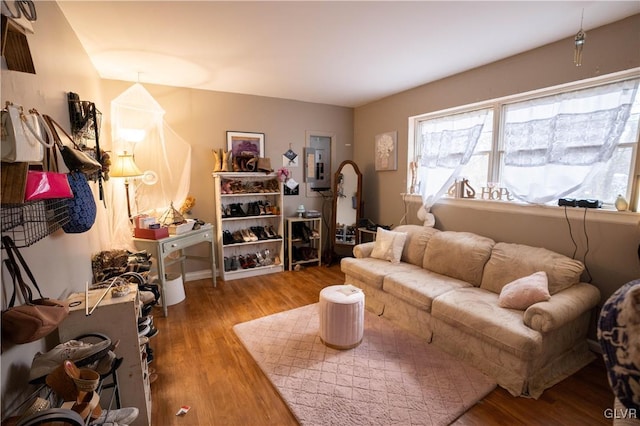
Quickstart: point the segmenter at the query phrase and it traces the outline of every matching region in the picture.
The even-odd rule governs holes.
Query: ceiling
[[[102,78],[281,98],[351,107],[355,107],[436,80],[575,35],[582,25],[587,34],[584,56],[588,56],[589,30],[640,13],[640,1],[503,1],[493,2],[471,1],[318,1],[253,2],[243,1],[57,1]],[[573,59],[572,45],[567,45],[567,60]]]

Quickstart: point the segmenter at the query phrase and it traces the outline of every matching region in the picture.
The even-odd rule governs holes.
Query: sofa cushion
[[[444,293],[434,300],[432,306],[432,316],[460,330],[490,342],[495,346],[524,360],[534,359],[540,355],[542,350],[542,334],[526,326],[523,322],[523,311],[501,308],[498,304],[498,295],[480,288],[470,287]]]
[[[433,234],[429,241],[424,255],[423,264],[424,268],[438,273],[469,282],[475,286],[479,286],[482,279],[484,266],[491,254],[491,250],[495,243],[492,239],[467,232],[444,231]]]
[[[408,271],[420,271],[422,268],[406,263],[401,263],[393,264],[388,261],[372,258],[350,258],[349,257],[341,259],[341,269],[343,273],[368,284],[370,286],[377,289],[382,289],[384,277],[392,273]]]
[[[499,296],[499,305],[505,308],[525,310],[530,306],[536,303],[549,300],[550,296],[548,289],[548,281],[546,272],[540,271],[528,276],[518,279],[507,284],[503,287]]]
[[[432,304],[434,298],[448,291],[461,288],[470,287],[469,283],[430,271],[423,269],[417,271],[399,272],[387,275],[383,281],[383,290],[412,305],[420,309],[430,312]]]
[[[401,232],[386,230],[382,228],[378,227],[376,233],[376,237],[373,249],[371,253],[371,257],[378,259],[390,261],[392,263],[399,263],[401,258],[407,235],[407,232]]]
[[[549,293],[552,295],[579,282],[580,276],[584,269],[584,265],[579,261],[546,249],[511,243],[498,243],[494,246],[491,256],[484,269],[481,288],[499,294],[504,286],[508,283],[539,271],[545,271],[548,277]]]
[[[421,267],[423,264],[423,259],[426,247],[432,235],[440,231],[434,228],[417,225],[401,225],[394,228],[394,231],[403,232],[407,232],[407,237],[402,254],[401,261],[409,263]]]

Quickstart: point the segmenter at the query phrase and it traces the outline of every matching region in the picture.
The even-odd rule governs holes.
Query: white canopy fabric
[[[112,162],[116,161],[117,155],[126,151],[133,154],[135,163],[146,175],[130,179],[129,193],[132,217],[143,212],[159,218],[172,204],[178,209],[189,194],[191,169],[191,146],[171,129],[164,120],[165,111],[160,105],[141,84],[136,83],[111,102],[112,148]],[[131,243],[131,224],[127,218],[126,197],[124,191],[124,179],[112,178],[111,210],[110,227],[114,246],[130,247]]]

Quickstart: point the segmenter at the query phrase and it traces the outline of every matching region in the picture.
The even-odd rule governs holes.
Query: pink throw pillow
[[[499,298],[499,304],[501,307],[521,310],[525,310],[530,306],[539,302],[549,300],[551,296],[548,289],[548,278],[546,272],[540,271],[528,276],[517,279],[505,285],[502,289]]]

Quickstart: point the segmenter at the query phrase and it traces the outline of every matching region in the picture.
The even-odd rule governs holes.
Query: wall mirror
[[[334,176],[333,185],[333,204],[331,228],[330,236],[334,253],[339,255],[343,251],[348,251],[347,254],[351,254],[351,248],[358,243],[358,238],[357,225],[361,217],[361,203],[362,175],[357,166],[352,160],[347,160],[341,163]]]

